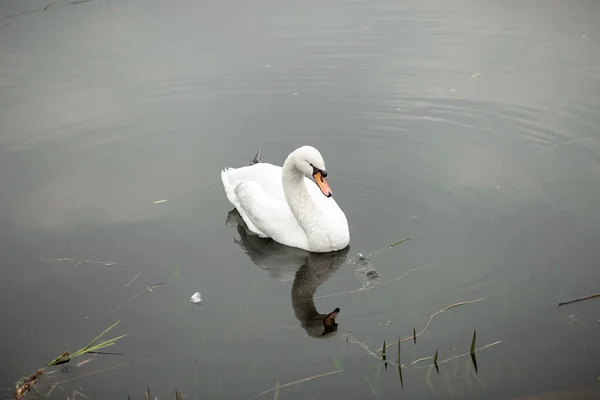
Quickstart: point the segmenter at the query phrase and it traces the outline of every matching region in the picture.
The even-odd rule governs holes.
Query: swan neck
[[[282,177],[282,183],[285,197],[292,212],[305,232],[310,229],[310,225],[309,221],[313,220],[317,214],[317,211],[304,182],[304,173],[297,168],[295,164],[295,156],[293,152],[286,160],[283,166]]]

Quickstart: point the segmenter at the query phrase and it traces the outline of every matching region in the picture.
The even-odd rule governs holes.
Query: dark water
[[[50,398],[63,399],[77,391],[92,399],[142,398],[147,385],[158,399],[173,398],[175,387],[191,398],[251,398],[272,387],[339,370],[345,371],[279,389],[278,398],[600,399],[600,299],[559,307],[557,302],[600,291],[600,24],[600,3],[593,1],[323,1],[281,2],[94,0],[84,3],[12,0],[0,5],[0,248],[1,260],[0,313],[2,324],[0,387],[6,388],[67,350],[74,352],[118,319],[122,321],[107,337],[130,334],[108,350],[125,355],[84,355],[43,378],[29,398],[41,398],[55,385]],[[317,147],[325,157],[334,194],[352,226],[348,253],[316,257],[245,237],[222,190],[219,172],[222,167],[246,165],[262,144],[265,161],[281,164],[289,152],[304,143]],[[402,343],[403,389],[395,366],[385,365],[367,353],[424,328],[430,315],[449,304],[490,297],[437,315],[416,343]],[[479,347],[502,341],[477,353],[477,375],[468,356],[439,364],[439,375],[428,360],[410,366],[412,361],[439,352],[439,361],[469,351],[474,329]],[[338,334],[321,338],[319,318],[339,307]],[[355,259],[410,235],[415,238],[373,255],[367,268]],[[187,300],[197,290],[205,300],[198,307]],[[67,258],[118,264],[46,260]],[[388,361],[396,362],[396,347],[388,348]],[[370,283],[372,289],[348,293]],[[144,288],[168,280],[150,292]],[[260,398],[278,397],[274,390]]]

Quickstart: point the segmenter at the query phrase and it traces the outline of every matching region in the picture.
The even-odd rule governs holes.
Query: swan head
[[[313,179],[325,197],[331,197],[332,193],[331,189],[326,179],[327,173],[324,160],[320,152],[315,148],[311,146],[303,146],[294,151],[294,167],[305,175],[305,176]]]

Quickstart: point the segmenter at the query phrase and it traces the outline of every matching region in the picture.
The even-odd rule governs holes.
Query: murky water
[[[15,382],[66,351],[74,352],[117,320],[122,320],[106,337],[130,334],[105,351],[122,355],[84,355],[49,371],[27,398],[72,398],[76,390],[91,399],[142,398],[147,386],[158,399],[172,398],[176,388],[191,398],[251,398],[280,384],[259,398],[319,399],[324,398],[597,399],[600,395],[600,304],[597,299],[559,307],[559,301],[600,292],[600,108],[600,3],[593,1],[335,1],[275,2],[96,0],[84,2],[4,1],[0,7],[0,221],[2,353],[0,387],[11,389]],[[351,228],[351,248],[337,255],[314,256],[246,236],[224,194],[219,175],[221,167],[246,165],[261,145],[264,161],[281,164],[289,152],[303,144],[312,144],[324,154],[335,198],[347,215]],[[403,388],[396,367],[396,346],[387,348],[387,370],[377,349],[425,329],[414,347],[412,339],[402,342]],[[469,351],[474,329],[478,348],[501,341],[477,353],[477,374],[468,355],[446,360]],[[322,318],[338,307],[337,330],[322,336]],[[484,298],[436,315],[427,326],[431,315],[449,305]],[[413,363],[438,351],[439,374],[429,360]],[[202,293],[202,305],[187,301],[196,290]],[[405,237],[413,238],[389,249],[385,247]],[[355,258],[383,248],[365,260]]]

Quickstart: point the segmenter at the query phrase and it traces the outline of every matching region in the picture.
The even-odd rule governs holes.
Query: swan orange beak
[[[327,197],[331,197],[332,196],[332,192],[330,187],[325,178],[326,175],[326,171],[324,174],[324,172],[320,170],[316,170],[313,175],[313,177],[317,185],[320,189],[323,194]]]
[[[338,309],[337,307],[333,312],[329,313],[323,320],[324,325],[327,327],[332,326],[336,324],[335,320],[340,311],[339,307]]]

